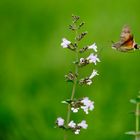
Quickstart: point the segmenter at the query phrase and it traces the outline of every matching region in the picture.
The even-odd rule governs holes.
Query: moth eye
[[[138,49],[138,44],[135,44],[134,47],[136,49]]]

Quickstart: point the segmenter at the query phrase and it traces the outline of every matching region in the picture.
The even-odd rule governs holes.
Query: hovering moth
[[[122,31],[120,37],[120,41],[119,41],[115,43],[113,43],[112,48],[122,52],[126,52],[131,51],[137,49],[139,49],[140,47],[136,42],[135,43],[134,37],[130,30],[129,26],[124,26],[122,29]]]

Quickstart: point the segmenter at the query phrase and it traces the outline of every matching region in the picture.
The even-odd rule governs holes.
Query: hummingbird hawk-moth
[[[137,49],[139,49],[140,47],[136,42],[135,43],[134,37],[130,30],[129,26],[124,26],[122,29],[122,31],[120,37],[120,41],[119,41],[115,43],[113,43],[112,48],[122,52],[126,52],[131,51]]]

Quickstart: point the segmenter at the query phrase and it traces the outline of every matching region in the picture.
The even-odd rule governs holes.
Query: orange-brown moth
[[[139,49],[140,47],[136,42],[135,44],[134,38],[131,32],[129,27],[128,26],[124,26],[122,29],[122,31],[120,37],[120,41],[119,41],[115,43],[113,43],[112,48],[113,48],[119,51],[123,52],[127,52],[132,50]]]

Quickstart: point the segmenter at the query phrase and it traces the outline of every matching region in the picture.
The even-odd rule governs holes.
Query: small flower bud
[[[75,38],[77,39],[75,40],[79,41],[84,38],[87,33],[88,32],[83,32]]]
[[[80,133],[80,129],[76,129],[74,132],[76,135]]]
[[[61,101],[61,103],[66,104],[71,104],[73,101],[70,99],[65,100],[67,101]]]
[[[81,24],[80,22],[78,29],[80,29],[85,23],[86,22],[82,22]]]
[[[68,75],[65,75],[65,78],[67,82],[73,82],[76,77],[77,79],[77,75],[72,73],[73,72],[69,72]]]
[[[80,18],[80,17],[76,15],[72,15],[73,24],[74,23],[76,23]]]
[[[69,29],[73,31],[75,31],[77,29],[76,26],[72,25],[69,25]]]
[[[76,108],[72,107],[71,110],[74,112],[72,113],[77,113],[79,109],[80,108]]]
[[[83,67],[81,66],[85,66],[90,63],[89,62],[88,60],[84,58],[80,58],[80,62],[79,62],[78,66]]]
[[[87,76],[86,78],[80,79],[79,82],[80,85],[84,85],[85,84],[90,85],[92,83],[92,82]],[[89,84],[89,83],[90,83],[90,84]]]
[[[81,53],[85,52],[88,48],[87,46],[85,47],[84,47],[78,51]]]

